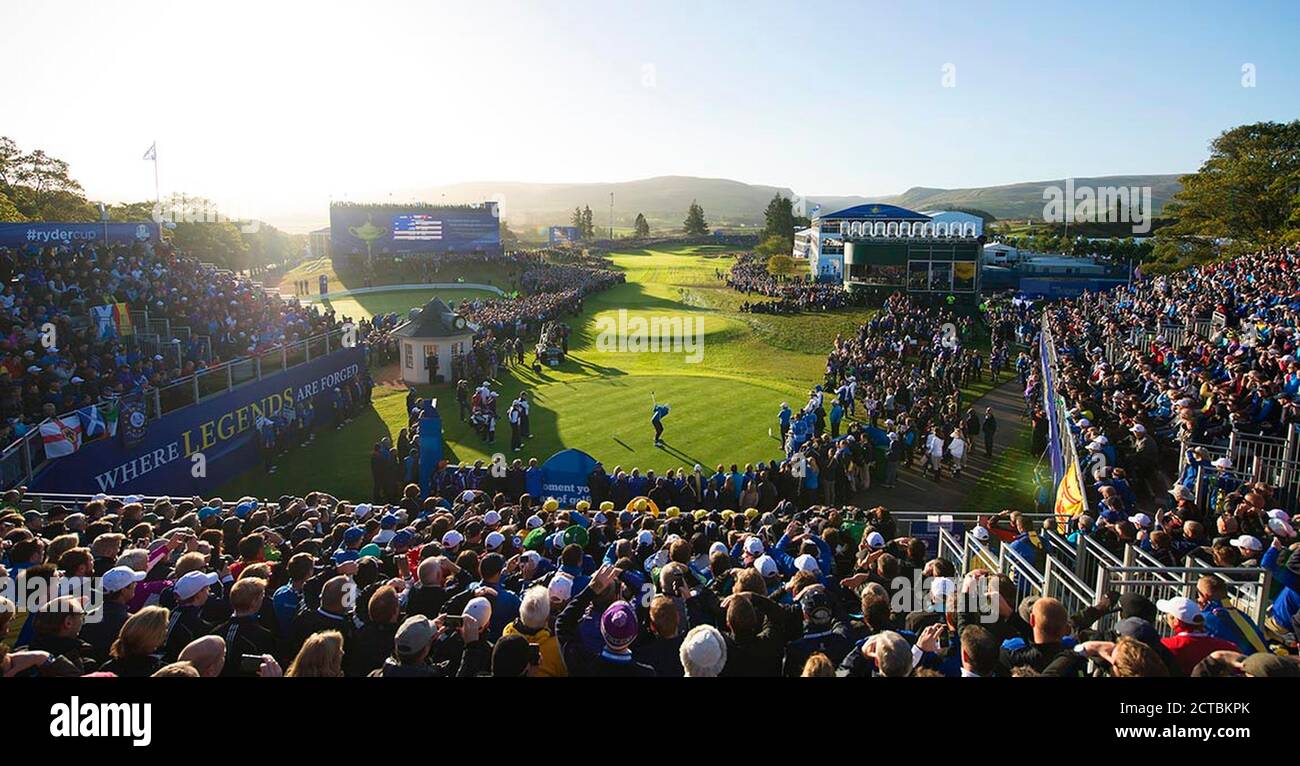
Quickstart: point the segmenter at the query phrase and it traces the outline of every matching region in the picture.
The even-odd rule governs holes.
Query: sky
[[[962,187],[1109,174],[1190,172],[1201,165],[1212,137],[1237,124],[1300,118],[1300,2],[1139,2],[852,2],[507,0],[443,2],[242,2],[5,0],[0,9],[0,45],[6,68],[0,89],[0,134],[67,160],[92,199],[127,201],[154,197],[154,165],[140,158],[157,141],[160,191],[204,195],[234,214],[297,224],[305,215],[325,224],[329,199],[365,200],[460,181],[591,182],[675,175],[719,177],[792,188],[797,194],[891,194],[913,186]]]

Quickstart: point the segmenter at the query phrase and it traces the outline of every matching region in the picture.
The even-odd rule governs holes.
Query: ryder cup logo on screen
[[[693,364],[702,361],[704,349],[704,330],[702,317],[663,316],[631,316],[626,309],[620,309],[615,317],[606,315],[597,318],[598,335],[596,341],[597,350],[605,352],[656,353],[680,353],[685,355],[684,362]]]

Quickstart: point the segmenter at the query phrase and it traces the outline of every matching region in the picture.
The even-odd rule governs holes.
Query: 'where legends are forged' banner
[[[287,403],[314,402],[316,423],[329,422],[333,389],[361,374],[364,364],[361,348],[341,350],[270,377],[237,388],[225,394],[149,422],[143,441],[128,450],[121,439],[98,440],[67,456],[52,460],[32,479],[31,490],[51,492],[168,495],[206,494],[258,463],[254,426],[260,416],[273,417]],[[193,454],[202,452],[206,466],[206,478],[192,476]]]

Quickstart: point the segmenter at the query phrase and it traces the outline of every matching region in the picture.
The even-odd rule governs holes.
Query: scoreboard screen
[[[330,208],[330,236],[334,255],[365,255],[369,256],[488,251],[501,251],[499,212],[495,201],[478,205],[377,205],[337,203]]]
[[[420,213],[394,215],[392,221],[392,239],[396,241],[432,241],[442,239],[443,231],[443,221],[429,214]]]

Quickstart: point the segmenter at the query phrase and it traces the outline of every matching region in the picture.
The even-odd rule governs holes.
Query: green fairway
[[[388,291],[347,296],[333,300],[329,299],[310,301],[324,308],[332,308],[338,317],[349,317],[358,321],[371,318],[376,315],[394,312],[404,314],[411,308],[421,306],[435,296],[450,304],[459,305],[460,301],[494,298],[500,297],[491,291],[472,289],[426,289],[416,290]]]
[[[716,245],[616,253],[612,262],[627,274],[627,283],[587,298],[582,316],[571,320],[570,356],[562,366],[536,373],[526,366],[513,366],[493,385],[507,403],[521,390],[529,391],[533,437],[518,454],[510,452],[508,424],[502,418],[495,445],[484,444],[458,417],[452,386],[429,387],[420,392],[439,398],[449,459],[488,460],[497,452],[513,457],[544,459],[559,449],[576,446],[612,466],[662,469],[703,464],[754,462],[780,456],[775,417],[783,400],[798,408],[824,373],[826,355],[837,333],[852,334],[869,313],[863,309],[787,316],[741,313],[738,307],[748,298],[727,288],[716,274],[729,271],[732,256]],[[375,409],[341,431],[321,435],[313,445],[284,457],[276,474],[244,476],[225,487],[226,494],[245,493],[272,495],[309,486],[344,496],[368,496],[371,490],[368,455],[375,440],[405,427],[404,390],[380,388],[376,390]],[[697,362],[688,361],[689,354],[601,350],[599,340],[604,323],[616,321],[621,309],[631,318],[675,320],[702,333],[702,354]],[[340,313],[402,311],[428,299],[423,291],[357,295],[355,309],[334,305]],[[650,422],[652,394],[673,408],[664,422],[666,447],[654,448]]]

